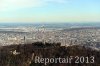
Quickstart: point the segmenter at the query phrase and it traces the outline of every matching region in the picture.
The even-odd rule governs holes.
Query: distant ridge
[[[75,27],[71,28],[61,30],[63,31],[68,31],[79,30],[90,29],[100,29],[100,27]]]

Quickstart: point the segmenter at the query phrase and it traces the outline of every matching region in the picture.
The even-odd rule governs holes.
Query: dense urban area
[[[0,28],[0,45],[3,46],[15,44],[23,44],[37,42],[37,41],[48,42],[52,43],[55,42],[60,42],[62,46],[67,46],[78,45],[87,46],[92,48],[98,50],[100,49],[100,28],[98,27],[91,27],[75,28],[60,28],[62,29],[58,28],[57,29],[51,28],[45,28],[45,26],[41,26],[40,28],[32,27],[27,27],[23,26],[25,27],[21,27],[7,28]]]

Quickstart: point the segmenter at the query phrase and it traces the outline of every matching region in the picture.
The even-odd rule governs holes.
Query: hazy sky
[[[0,0],[0,22],[100,22],[100,0]]]

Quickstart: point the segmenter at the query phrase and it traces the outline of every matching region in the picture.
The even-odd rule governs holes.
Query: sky
[[[56,23],[61,22],[100,22],[100,0],[0,0],[0,23],[2,23],[6,22],[4,23],[8,22],[6,23],[13,22],[17,22],[21,23],[20,22],[24,23],[25,22],[36,23],[36,22],[40,23],[44,22],[42,23],[47,23],[47,22],[49,23],[58,22]]]

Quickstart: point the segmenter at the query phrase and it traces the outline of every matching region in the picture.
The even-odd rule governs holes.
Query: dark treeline
[[[37,63],[37,65],[34,61],[34,57],[37,56],[44,58],[59,58],[57,57],[65,58],[69,56],[77,56],[82,57],[80,56],[89,57],[93,56],[95,57],[94,61],[96,62],[93,63],[77,63],[76,65],[75,60],[77,59],[73,59],[71,64],[69,63],[64,64],[56,63],[56,64],[54,63],[50,64],[52,63],[48,63],[46,66],[100,66],[100,51],[93,50],[90,48],[88,48],[84,46],[68,46],[70,47],[61,46],[61,44],[59,43],[45,43],[45,44],[41,42],[36,42],[31,44],[27,44],[21,45],[23,44],[15,45],[5,46],[0,48],[0,66],[45,66],[44,64]]]

